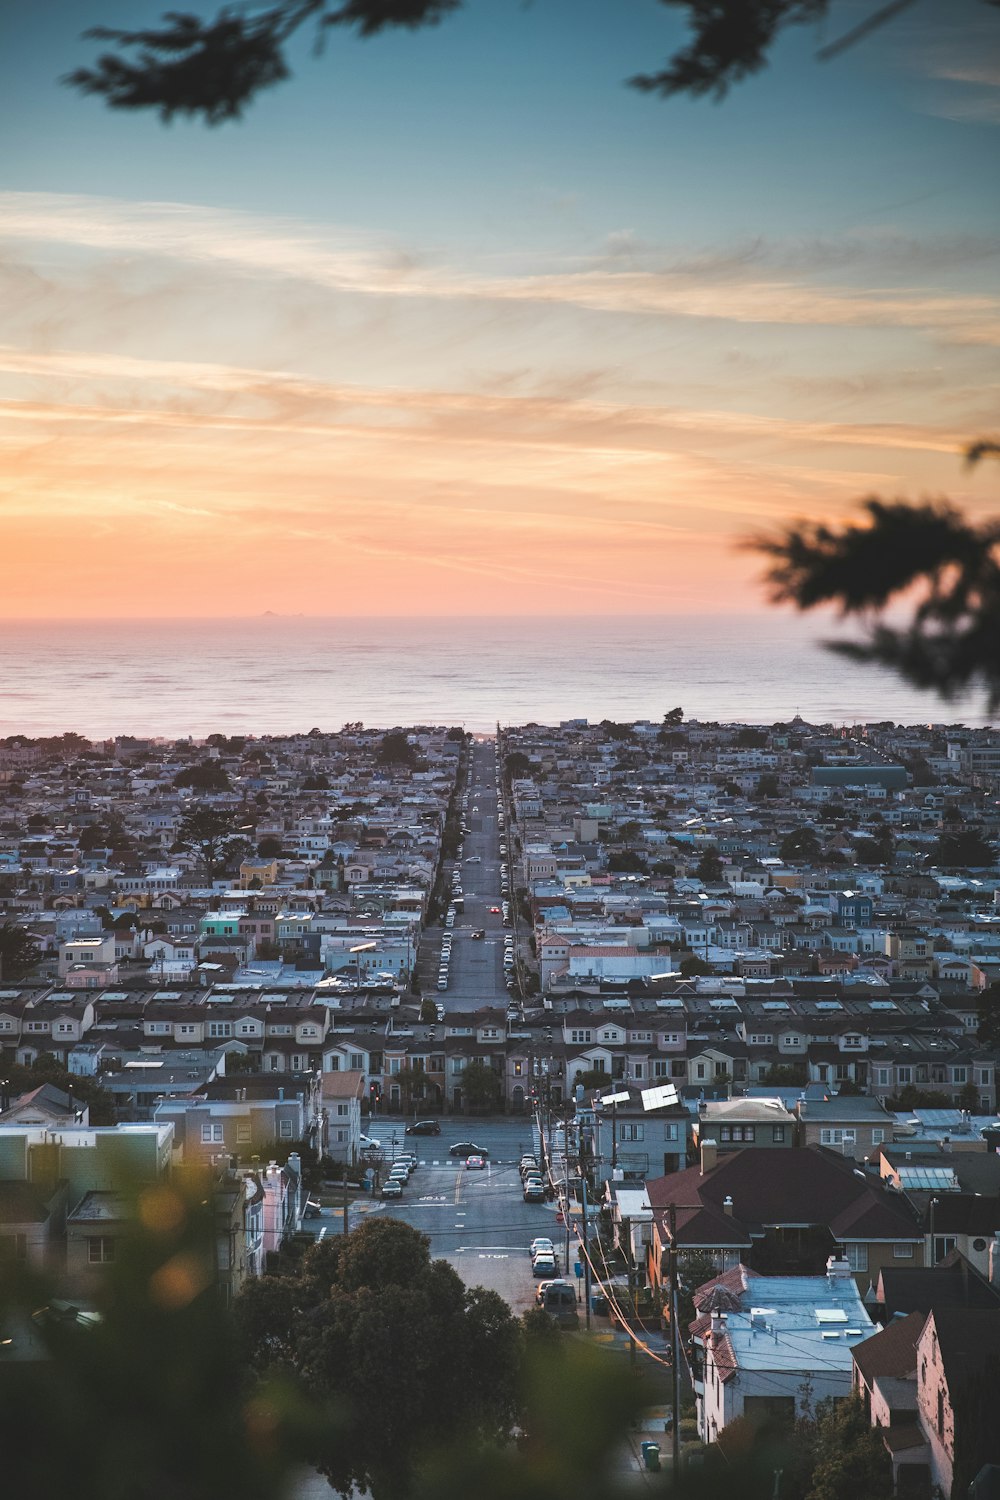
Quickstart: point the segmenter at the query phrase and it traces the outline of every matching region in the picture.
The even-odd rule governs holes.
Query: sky
[[[769,69],[736,87],[724,102],[643,96],[624,81],[661,65],[685,37],[680,15],[654,0],[473,0],[439,28],[361,41],[335,32],[317,58],[307,37],[293,47],[294,79],[261,95],[240,122],[216,127],[112,110],[59,84],[62,75],[96,56],[86,26],[150,24],[166,6],[146,0],[40,0],[0,12],[0,616],[15,618],[325,614],[669,614],[764,610],[760,560],[737,547],[738,539],[799,517],[845,520],[862,496],[949,497],[979,515],[995,507],[996,475],[961,467],[962,443],[998,431],[1000,14],[975,0],[926,0],[833,62],[815,53],[873,8],[866,0],[837,0],[823,28],[799,27],[779,44]]]

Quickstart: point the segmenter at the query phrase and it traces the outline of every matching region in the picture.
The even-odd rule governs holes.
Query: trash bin
[[[608,1305],[606,1297],[602,1293],[595,1292],[591,1294],[591,1310],[594,1315],[606,1316],[608,1312]]]
[[[641,1445],[642,1458],[645,1468],[649,1471],[660,1472],[660,1445],[652,1441],[643,1441]]]

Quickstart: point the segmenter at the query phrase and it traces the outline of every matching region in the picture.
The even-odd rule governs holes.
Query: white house
[[[691,1327],[697,1354],[695,1383],[700,1437],[712,1443],[726,1426],[739,1417],[791,1419],[802,1417],[822,1399],[849,1396],[853,1378],[852,1348],[875,1331],[848,1263],[831,1260],[825,1277],[762,1276],[740,1265],[699,1288],[694,1299],[699,1315]]]

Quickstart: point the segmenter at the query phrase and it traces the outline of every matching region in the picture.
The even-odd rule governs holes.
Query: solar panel
[[[678,1103],[679,1097],[677,1089],[672,1085],[665,1085],[650,1089],[643,1090],[641,1096],[644,1110],[648,1111]]]

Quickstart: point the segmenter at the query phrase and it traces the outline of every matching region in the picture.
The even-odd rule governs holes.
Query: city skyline
[[[0,427],[6,470],[0,568],[4,618],[313,614],[647,614],[764,609],[759,562],[731,545],[747,532],[801,515],[842,520],[862,495],[949,496],[981,516],[995,478],[961,469],[961,446],[995,422],[999,233],[988,183],[1000,117],[994,17],[970,0],[942,14],[924,5],[831,64],[816,62],[817,32],[801,28],[779,45],[772,66],[723,102],[652,99],[626,89],[626,77],[659,64],[684,34],[653,0],[622,17],[607,5],[471,6],[437,30],[361,43],[337,36],[322,59],[298,47],[294,80],[262,96],[240,124],[215,129],[117,114],[60,86],[58,77],[93,56],[82,27],[153,20],[159,5],[95,1],[6,16],[0,133],[16,144],[0,174],[4,301]],[[835,6],[835,31],[856,11]]]

